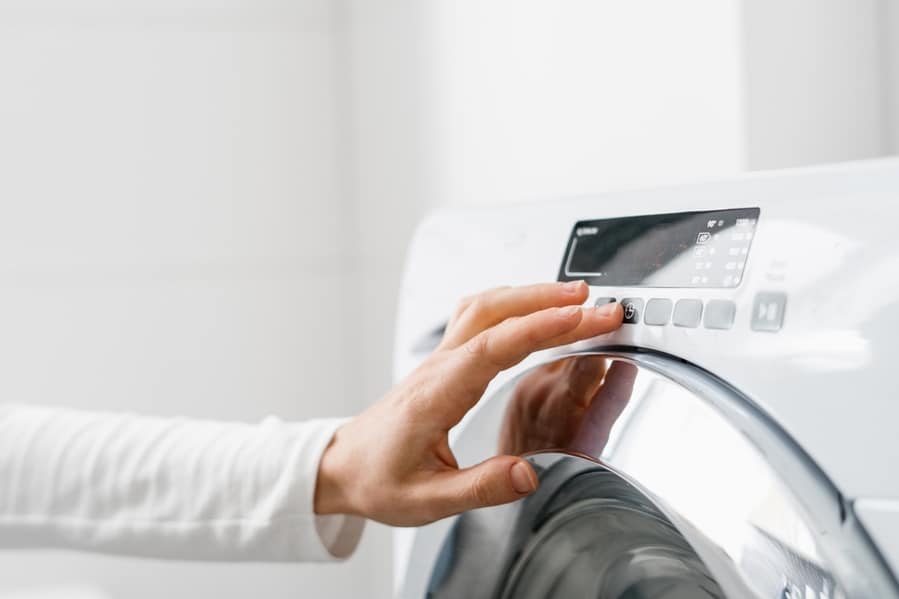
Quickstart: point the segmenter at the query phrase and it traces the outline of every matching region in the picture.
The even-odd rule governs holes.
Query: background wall
[[[599,3],[594,0],[481,0],[475,3],[444,0],[0,0],[0,399],[252,421],[272,412],[289,419],[354,413],[388,388],[394,304],[406,241],[422,213],[446,204],[525,200],[733,174],[746,170],[861,158],[899,150],[899,10],[891,0],[700,0]],[[0,599],[61,596],[65,598],[387,596],[390,583],[390,535],[372,525],[355,557],[340,566],[190,565],[41,552],[0,554]]]
[[[272,413],[293,419],[353,413],[363,405],[358,354],[353,340],[363,319],[354,292],[358,251],[345,227],[349,211],[340,161],[334,11],[329,0],[151,0],[0,1],[0,398],[7,400],[254,421]],[[383,569],[385,537],[374,530],[350,563],[334,566],[190,565],[35,552],[0,554],[0,597],[52,592],[69,599],[76,584],[86,598],[366,596],[387,584]]]

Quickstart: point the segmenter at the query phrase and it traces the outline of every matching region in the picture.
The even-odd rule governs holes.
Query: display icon
[[[699,246],[694,248],[694,256],[699,257],[704,257],[706,253],[707,248],[703,246]]]
[[[717,222],[716,220],[709,220],[707,223],[707,228],[713,228],[716,226]]]
[[[702,245],[707,243],[711,238],[711,233],[706,231],[707,232],[700,232],[697,236],[696,245]]]

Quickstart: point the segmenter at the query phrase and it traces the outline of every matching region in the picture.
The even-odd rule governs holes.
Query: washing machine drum
[[[526,455],[542,480],[537,492],[521,502],[462,514],[443,539],[427,581],[426,597],[463,599],[817,599],[898,597],[894,580],[867,536],[823,474],[785,434],[744,397],[706,372],[665,356],[631,352],[578,354],[549,362],[522,374],[490,397],[454,443],[461,461],[473,462],[498,451]]]
[[[620,599],[666,599],[725,598],[724,593],[689,543],[663,514],[619,477],[607,471],[595,469],[581,472],[561,484],[557,495],[550,500],[533,528],[535,533],[526,542],[505,580],[499,597],[529,599],[581,597],[604,597]],[[550,468],[549,478],[577,466],[560,460]]]

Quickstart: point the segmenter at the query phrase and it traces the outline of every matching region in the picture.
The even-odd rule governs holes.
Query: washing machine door
[[[461,463],[472,463],[498,452],[527,455],[542,481],[537,492],[521,502],[462,514],[438,542],[425,531],[419,535],[403,596],[464,599],[484,598],[509,599],[593,598],[600,599],[775,599],[898,598],[896,582],[847,505],[817,466],[749,400],[708,373],[667,356],[634,351],[572,354],[543,364],[521,374],[489,398],[453,444]],[[431,565],[422,569],[422,557]]]

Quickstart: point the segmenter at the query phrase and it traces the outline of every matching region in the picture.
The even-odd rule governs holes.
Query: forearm
[[[313,514],[313,497],[319,459],[339,421],[323,421],[289,424],[270,419],[255,425],[18,407],[0,406],[0,547],[57,547],[176,559],[287,561],[328,559],[334,554],[348,553],[355,544],[362,522],[325,521]]]

